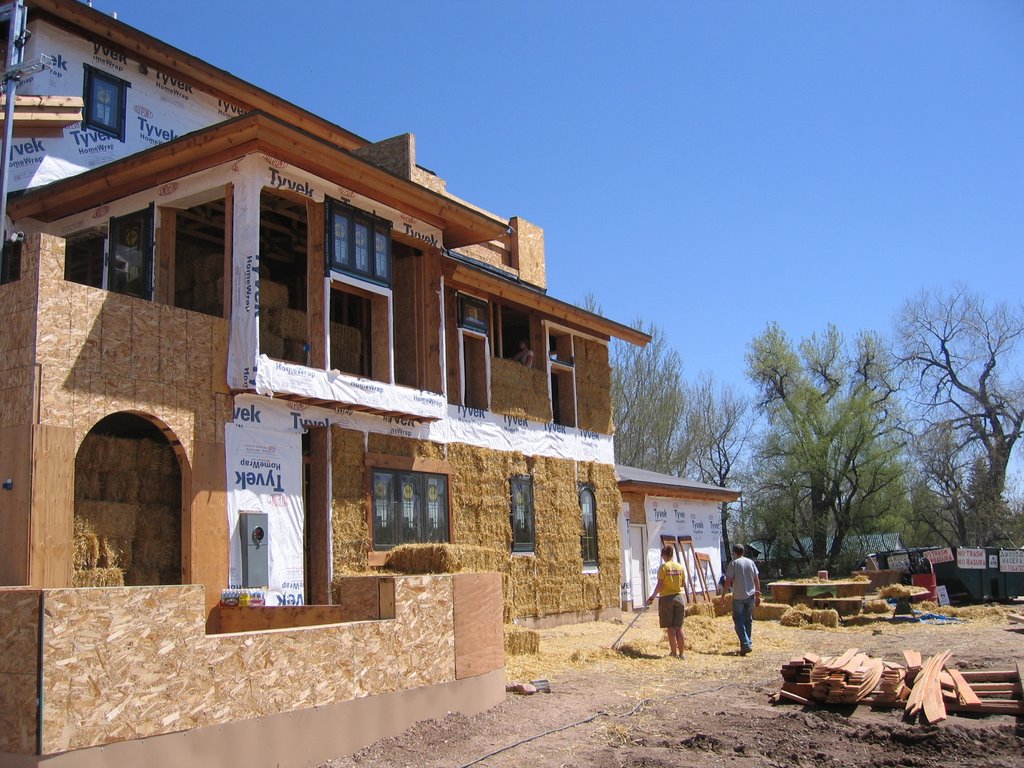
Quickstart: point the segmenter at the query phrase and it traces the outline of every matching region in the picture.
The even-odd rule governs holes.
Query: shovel
[[[616,650],[622,639],[625,635],[633,626],[640,617],[647,611],[650,606],[650,603],[646,603],[643,609],[639,612],[635,616],[618,638],[611,646],[611,650]]]

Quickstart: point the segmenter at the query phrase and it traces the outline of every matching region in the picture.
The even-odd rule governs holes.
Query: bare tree
[[[685,467],[689,451],[683,436],[686,397],[682,380],[682,361],[679,354],[669,348],[663,332],[651,323],[645,330],[652,338],[645,348],[619,342],[612,345],[612,403],[615,428],[616,462],[648,470],[679,475]],[[637,321],[635,327],[642,328],[642,321]]]
[[[1020,352],[1024,329],[1024,307],[1010,308],[1003,302],[989,308],[983,298],[961,286],[946,295],[923,293],[905,304],[897,324],[898,358],[912,379],[915,399],[925,431],[945,429],[956,438],[947,447],[960,455],[950,463],[971,467],[967,497],[968,512],[976,519],[957,530],[960,544],[991,544],[1005,537],[1010,512],[1005,499],[1007,468],[1024,423],[1024,380],[1020,372]]]
[[[705,373],[687,387],[687,405],[685,427],[690,449],[687,473],[702,482],[726,488],[734,478],[739,463],[743,457],[753,428],[751,401],[730,384],[717,385],[712,374]],[[724,552],[730,552],[729,530],[730,524],[729,502],[723,502],[720,506]]]

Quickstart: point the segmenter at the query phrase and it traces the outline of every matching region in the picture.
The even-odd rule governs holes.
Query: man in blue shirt
[[[727,566],[725,576],[725,589],[732,589],[732,610],[735,630],[740,642],[740,655],[747,655],[752,649],[752,626],[754,606],[760,604],[761,594],[759,576],[756,564],[750,559],[744,556],[745,546],[737,544],[732,547],[733,559]]]

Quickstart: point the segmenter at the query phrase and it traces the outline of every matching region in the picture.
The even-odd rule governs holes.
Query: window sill
[[[532,558],[536,557],[536,552],[516,551],[511,553],[512,557],[528,557]]]
[[[584,566],[582,573],[586,575],[587,574],[599,574],[599,566]]]

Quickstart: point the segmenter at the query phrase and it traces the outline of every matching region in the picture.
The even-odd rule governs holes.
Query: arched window
[[[584,568],[598,568],[598,539],[596,505],[595,495],[592,487],[584,485],[580,487],[579,495],[581,510],[583,532],[581,536],[581,549]]]

